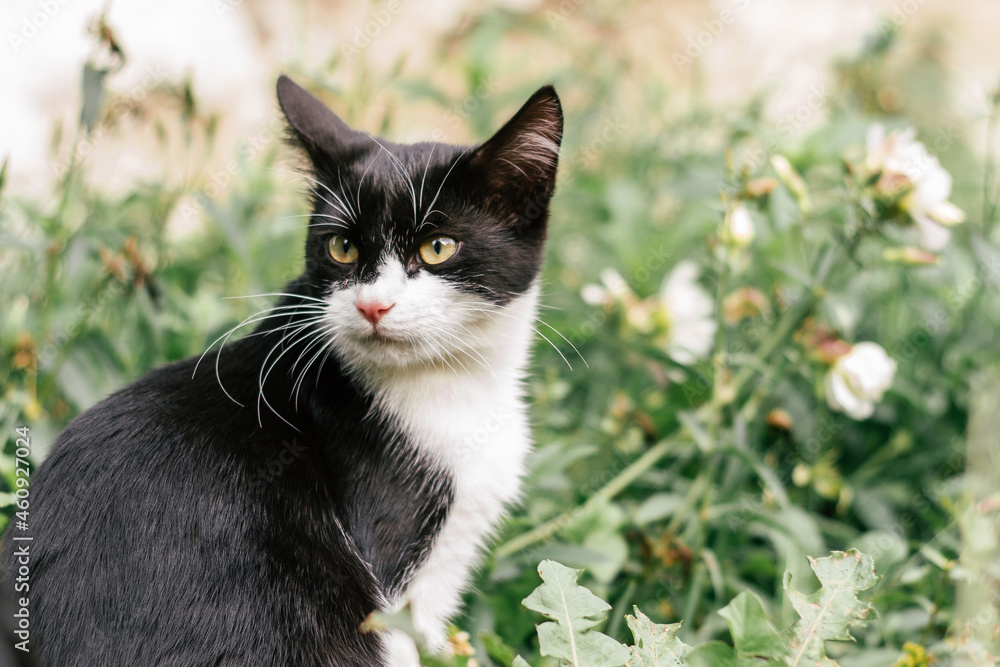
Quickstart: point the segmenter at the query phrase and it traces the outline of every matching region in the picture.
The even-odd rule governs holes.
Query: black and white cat
[[[30,601],[32,640],[41,666],[95,666],[414,665],[416,650],[405,636],[362,633],[358,627],[371,612],[411,605],[415,625],[436,649],[445,644],[445,621],[455,614],[478,554],[508,503],[517,497],[530,442],[522,386],[532,338],[538,279],[562,132],[561,103],[552,87],[541,88],[487,143],[467,148],[435,143],[396,145],[351,129],[315,98],[286,77],[278,79],[278,97],[295,141],[309,158],[313,201],[303,274],[287,286],[276,306],[251,321],[260,323],[255,333],[194,359],[162,367],[104,400],[70,423],[31,482],[32,522]],[[8,539],[3,546],[3,566],[8,578],[15,570],[15,543]]]

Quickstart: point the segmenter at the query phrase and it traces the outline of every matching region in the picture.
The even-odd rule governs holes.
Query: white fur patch
[[[432,649],[444,645],[446,621],[459,609],[462,594],[482,548],[509,503],[518,497],[525,458],[531,446],[523,398],[522,382],[532,340],[537,293],[535,286],[502,308],[461,291],[447,281],[425,272],[409,278],[396,258],[384,262],[376,282],[332,293],[330,318],[338,334],[333,349],[352,374],[374,394],[377,408],[390,416],[424,453],[450,472],[455,484],[455,500],[427,558],[416,572],[403,595],[389,603],[396,609],[410,602],[416,627],[425,635]],[[357,312],[353,302],[360,298],[394,305],[377,326],[396,343],[378,343],[371,340],[372,326]],[[387,647],[400,652],[394,638]],[[396,664],[408,665],[401,653]]]
[[[411,638],[401,630],[391,630],[383,635],[383,644],[388,667],[421,667],[417,648]]]

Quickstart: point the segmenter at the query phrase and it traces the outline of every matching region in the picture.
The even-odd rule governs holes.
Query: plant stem
[[[987,236],[991,230],[997,207],[997,202],[992,195],[995,190],[995,163],[994,146],[996,137],[998,106],[1000,102],[1000,86],[990,98],[989,110],[985,135],[986,154],[984,163],[983,184],[982,219]]]
[[[568,527],[587,514],[589,510],[611,499],[626,488],[641,475],[651,468],[682,441],[678,438],[668,438],[655,445],[623,470],[619,474],[581,505],[574,508],[536,527],[530,531],[522,534],[499,546],[494,552],[497,559],[509,556],[535,543],[549,539],[562,530]]]
[[[819,268],[815,277],[814,284],[802,298],[788,309],[770,336],[760,347],[756,355],[763,364],[795,329],[818,302],[823,294],[823,285],[830,272],[835,265],[835,246],[829,244],[821,252],[818,262]],[[733,380],[734,394],[739,395],[745,386],[752,378],[756,370],[748,366],[744,366],[735,376]]]

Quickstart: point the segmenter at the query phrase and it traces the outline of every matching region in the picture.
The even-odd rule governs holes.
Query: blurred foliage
[[[972,513],[995,532],[998,501],[971,496],[966,480],[966,439],[972,381],[998,365],[1000,238],[995,221],[997,183],[992,156],[978,157],[971,147],[982,142],[932,101],[947,95],[951,82],[933,54],[943,46],[931,37],[917,49],[901,50],[899,44],[924,39],[880,27],[864,51],[834,67],[834,95],[777,120],[767,117],[765,98],[730,107],[713,106],[650,75],[656,64],[632,62],[620,13],[609,4],[551,4],[527,14],[492,7],[470,17],[442,40],[424,78],[408,74],[402,64],[384,73],[336,53],[318,70],[287,64],[285,70],[330,100],[347,120],[394,138],[411,108],[441,119],[430,131],[484,138],[537,86],[537,53],[558,54],[546,74],[563,96],[567,121],[544,278],[544,308],[531,388],[536,443],[525,494],[478,575],[465,615],[457,620],[479,665],[509,664],[518,653],[535,665],[555,664],[539,655],[535,616],[520,605],[538,584],[535,568],[545,558],[588,569],[582,583],[612,606],[595,630],[624,643],[630,637],[624,616],[636,606],[654,623],[684,622],[677,637],[691,645],[730,638],[722,609],[741,593],[752,594],[777,627],[789,627],[798,617],[782,586],[782,573],[809,581],[808,556],[854,547],[872,556],[881,580],[871,600],[880,617],[830,652],[844,665],[928,664],[929,656],[956,656],[954,664],[984,664],[997,649],[996,535],[979,561],[985,604],[978,616],[958,611],[955,586],[973,576],[963,557]],[[90,181],[85,159],[72,160],[49,199],[27,199],[0,188],[0,275],[5,300],[0,342],[4,387],[0,410],[6,440],[0,468],[8,492],[14,490],[15,427],[29,425],[35,462],[74,415],[156,365],[199,354],[218,336],[266,303],[269,298],[227,299],[276,291],[300,269],[304,201],[272,132],[219,172],[182,183],[144,182],[110,195]],[[900,197],[874,198],[862,172],[866,131],[875,120],[895,129],[910,125],[954,179],[952,199],[967,215],[933,265],[913,266],[885,260],[884,249],[914,244]],[[643,328],[642,311],[681,260],[695,261],[719,322],[713,354],[695,363],[679,363],[662,345],[662,321]],[[855,420],[828,407],[824,349],[861,341],[877,341],[898,364],[893,383],[869,419]],[[218,119],[201,117],[189,85],[176,84],[178,122],[194,158],[211,147]],[[601,283],[605,267],[620,273],[630,301],[591,306],[580,297],[585,285]],[[751,217],[753,239],[736,244],[730,225],[738,206]],[[6,517],[14,513],[13,494],[6,493]],[[996,462],[996,438],[984,447]],[[464,650],[448,664],[468,664]],[[469,95],[455,101],[456,84]]]

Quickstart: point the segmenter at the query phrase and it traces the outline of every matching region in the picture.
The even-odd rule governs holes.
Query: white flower
[[[581,296],[585,303],[594,306],[610,306],[620,301],[626,300],[631,293],[629,286],[623,277],[615,269],[607,268],[601,272],[601,281],[604,285],[586,284],[581,288]]]
[[[755,238],[755,229],[750,215],[743,203],[737,205],[728,213],[725,225],[725,237],[734,245],[738,247],[745,247]]]
[[[690,365],[700,358],[707,358],[713,349],[717,325],[713,315],[714,303],[709,294],[698,284],[699,268],[693,261],[682,261],[667,275],[661,287],[659,299],[669,322],[666,345],[666,352],[680,364]]]
[[[878,187],[885,191],[891,191],[907,185],[914,189],[899,204],[914,220],[920,244],[927,250],[937,251],[943,248],[950,238],[949,227],[964,221],[964,213],[947,199],[951,194],[952,178],[941,166],[937,158],[928,153],[923,143],[915,140],[915,130],[911,128],[886,135],[884,126],[876,123],[869,128],[866,140],[866,167],[873,172],[881,172]]]
[[[825,383],[827,402],[832,409],[843,412],[858,421],[872,416],[876,405],[882,398],[885,392],[892,384],[897,365],[880,345],[872,342],[862,342],[853,346],[850,352],[836,360],[826,376]]]

